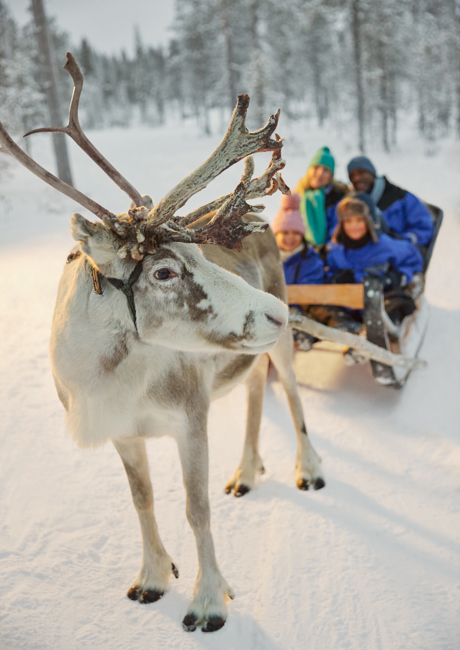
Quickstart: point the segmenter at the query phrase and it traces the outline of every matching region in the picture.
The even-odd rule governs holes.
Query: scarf
[[[326,222],[325,199],[325,188],[315,190],[311,189],[305,191],[302,197],[300,207],[300,211],[303,217],[306,228],[306,239],[314,245],[321,245],[326,243],[326,237],[327,231]]]
[[[347,236],[343,230],[341,231],[337,237],[337,242],[343,245],[345,249],[350,249],[354,250],[361,249],[371,241],[371,236],[368,231],[364,236],[357,240],[352,239]]]
[[[376,206],[380,200],[382,196],[386,186],[386,182],[384,176],[376,176],[373,187],[370,193],[370,196]]]
[[[291,257],[298,253],[299,253],[303,250],[304,246],[304,242],[302,242],[298,247],[291,251],[285,251],[281,249],[280,250],[280,256],[283,263],[287,261]]]

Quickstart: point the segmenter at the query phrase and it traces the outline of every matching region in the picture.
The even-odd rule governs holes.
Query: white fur
[[[185,249],[186,256],[196,264],[193,270],[196,281],[204,287],[215,313],[206,324],[189,320],[187,305],[177,303],[178,296],[174,288],[181,278],[173,278],[168,295],[160,294],[158,309],[163,308],[161,324],[153,326],[149,320],[149,311],[139,298],[139,291],[148,291],[154,271],[165,266],[166,262],[154,265],[142,274],[134,288],[139,334],[138,338],[123,293],[110,287],[102,296],[95,294],[85,268],[86,261],[83,256],[66,267],[60,284],[51,335],[51,360],[56,383],[69,400],[69,407],[66,412],[66,424],[76,444],[81,447],[95,447],[120,437],[162,435],[165,431],[165,424],[177,419],[177,409],[165,410],[162,404],[155,404],[145,396],[148,386],[162,380],[166,372],[175,365],[177,351],[188,352],[191,360],[205,368],[212,386],[212,375],[222,367],[231,353],[263,353],[275,345],[282,330],[272,325],[264,315],[267,311],[284,323],[287,323],[287,310],[284,304],[272,296],[251,287],[240,278],[207,261],[195,245],[177,244],[174,251]],[[129,356],[112,373],[101,373],[100,358],[110,351],[114,336],[125,331],[134,336]],[[255,312],[254,331],[250,341],[243,342],[232,352],[205,338],[208,333],[223,337],[232,332],[242,335],[245,315],[251,310]],[[176,260],[167,263],[171,268],[179,270]],[[231,389],[232,385],[218,392],[220,396]],[[211,354],[224,352],[223,359]]]
[[[227,600],[234,595],[218,568],[211,531],[208,491],[207,411],[210,401],[225,394],[240,380],[253,377],[254,368],[258,368],[257,388],[251,392],[256,414],[248,418],[247,441],[241,465],[233,477],[232,488],[243,483],[252,488],[256,471],[263,468],[257,448],[261,403],[267,367],[261,371],[258,364],[259,355],[270,350],[291,403],[299,441],[295,476],[312,480],[321,473],[319,459],[301,429],[303,418],[290,363],[292,348],[291,332],[285,331],[288,315],[286,305],[272,295],[251,286],[240,277],[207,260],[196,245],[176,244],[164,247],[144,259],[142,273],[134,286],[137,326],[133,322],[125,295],[102,279],[103,295],[94,293],[90,273],[90,265],[99,269],[103,276],[126,280],[132,271],[134,263],[120,259],[112,235],[97,224],[89,224],[81,217],[74,216],[72,232],[84,254],[66,266],[60,283],[52,330],[51,345],[52,368],[58,394],[66,409],[66,424],[76,444],[82,447],[94,447],[113,441],[125,465],[141,527],[144,551],[142,567],[135,582],[135,590],[164,593],[172,570],[172,562],[159,537],[153,510],[153,496],[145,448],[145,438],[169,434],[177,440],[187,497],[187,516],[196,538],[199,568],[193,596],[188,612],[202,624],[212,616],[227,618]],[[228,369],[232,362],[248,361],[248,354],[254,358],[234,376]],[[166,267],[170,273],[168,280],[159,280],[156,273]],[[256,266],[256,273],[262,277],[263,269]]]

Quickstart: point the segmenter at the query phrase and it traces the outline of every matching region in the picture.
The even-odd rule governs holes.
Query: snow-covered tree
[[[163,48],[145,46],[139,27],[134,30],[134,55],[123,52],[109,56],[99,51],[85,38],[76,48],[51,18],[49,25],[55,52],[59,92],[63,108],[68,105],[72,83],[62,68],[66,50],[73,49],[84,73],[85,87],[81,104],[81,122],[88,128],[102,128],[109,125],[128,126],[136,121],[152,126],[162,123],[168,113],[177,112],[183,119],[194,115],[205,134],[211,131],[211,111],[219,108],[224,122],[235,105],[236,95],[243,92],[252,97],[247,123],[254,127],[265,119],[267,106],[278,105],[290,120],[309,118],[338,130],[348,130],[363,151],[370,140],[379,140],[386,151],[396,144],[399,114],[416,115],[420,134],[429,141],[453,132],[460,134],[460,0],[384,0],[260,0],[176,0],[172,40]],[[0,0],[0,83],[1,117],[12,130],[19,132],[46,123],[44,85],[39,73],[39,61],[31,24],[20,30],[8,12],[4,2]]]

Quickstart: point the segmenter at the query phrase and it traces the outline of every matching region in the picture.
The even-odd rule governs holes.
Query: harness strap
[[[132,287],[138,279],[142,271],[143,265],[143,260],[140,260],[136,265],[126,283],[121,279],[106,277],[108,282],[117,289],[122,291],[127,299],[129,310],[137,331],[136,311]],[[99,270],[90,263],[88,258],[88,263],[90,264],[93,287],[95,293],[99,295],[103,295],[101,281],[104,276],[100,272]],[[77,251],[68,255],[66,263],[69,264],[82,255],[81,251]]]
[[[91,273],[94,292],[99,295],[103,295],[103,291],[101,285],[101,280],[102,276],[101,274],[95,266],[94,268],[91,264]]]
[[[126,283],[120,279],[107,277],[107,281],[113,286],[124,293],[127,299],[129,309],[135,326],[137,331],[136,311],[132,287],[138,279],[142,271],[143,264],[143,260],[140,260],[132,272]]]

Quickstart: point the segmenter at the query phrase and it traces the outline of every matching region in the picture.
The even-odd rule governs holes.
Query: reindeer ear
[[[74,213],[70,221],[71,225],[71,235],[76,241],[80,241],[84,243],[88,243],[88,239],[94,235],[97,230],[98,224],[91,222],[78,213]]]
[[[71,234],[74,239],[79,242],[82,252],[92,259],[95,265],[101,268],[113,263],[114,259],[118,259],[116,254],[119,246],[114,235],[101,223],[95,223],[88,220],[78,213],[74,213],[71,219]]]
[[[142,205],[148,209],[149,210],[153,209],[154,206],[152,198],[148,195],[142,195]],[[131,202],[130,206],[130,210],[136,207],[135,203]]]

